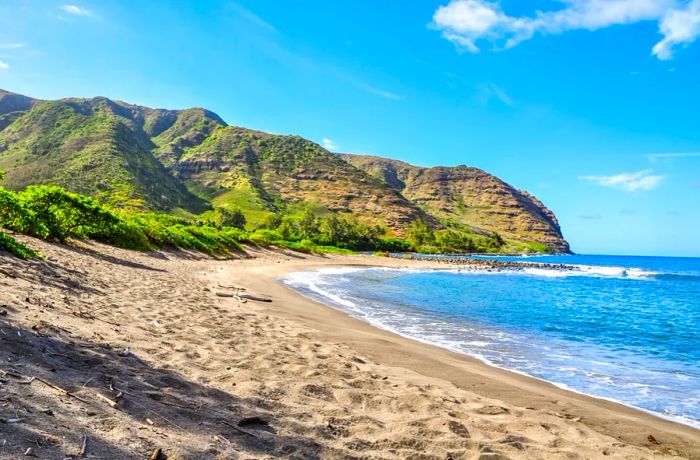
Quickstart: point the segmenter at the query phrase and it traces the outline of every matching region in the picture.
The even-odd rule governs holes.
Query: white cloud
[[[654,175],[652,169],[648,169],[632,173],[624,173],[608,176],[579,176],[579,179],[592,182],[602,186],[614,188],[630,192],[651,190],[657,187],[666,176],[660,175]]]
[[[493,83],[487,83],[479,86],[477,96],[481,104],[485,105],[493,99],[499,100],[502,104],[509,106],[513,106],[514,104],[513,100],[510,97],[502,88],[497,85]]]
[[[328,138],[323,138],[322,144],[325,149],[331,151],[335,151],[340,147],[330,139]]]
[[[684,8],[674,9],[667,13],[660,24],[660,31],[665,37],[655,45],[652,51],[659,59],[666,60],[671,59],[673,55],[673,47],[679,45],[686,45],[693,42],[700,34],[700,0],[693,0]]]
[[[0,44],[0,49],[7,50],[24,48],[27,45],[23,43],[2,43],[4,44]]]
[[[510,48],[538,34],[547,35],[560,34],[570,30],[595,30],[616,25],[630,24],[642,21],[655,21],[659,23],[659,31],[664,37],[653,49],[653,54],[662,59],[670,58],[674,45],[691,43],[700,33],[700,0],[623,0],[562,0],[563,9],[548,11],[536,11],[532,16],[508,16],[497,1],[479,0],[452,0],[446,5],[440,7],[434,12],[432,26],[441,31],[443,37],[451,41],[461,48],[471,52],[480,51],[478,42],[489,41],[496,48]]]
[[[686,152],[684,153],[662,153],[650,154],[646,155],[647,159],[653,162],[659,159],[670,158],[685,158],[700,157],[700,152]]]
[[[4,70],[9,68],[9,65],[3,61],[1,59],[0,62],[0,70]]]
[[[388,99],[395,100],[399,101],[404,99],[404,97],[389,91],[383,90],[370,85],[358,80],[354,80],[355,84],[361,89],[369,93]]]
[[[89,10],[72,4],[66,4],[61,6],[61,9],[66,12],[71,14],[83,16],[91,16],[92,14],[93,13]]]

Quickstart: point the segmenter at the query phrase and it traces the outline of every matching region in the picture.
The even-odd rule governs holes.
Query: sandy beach
[[[184,252],[138,253],[81,241],[76,247],[58,246],[24,238],[48,257],[44,262],[26,262],[0,255],[0,458],[77,458],[110,459],[349,458],[480,459],[569,458],[700,458],[700,431],[617,404],[559,389],[551,384],[485,365],[475,359],[388,333],[295,293],[276,281],[282,274],[328,266],[395,266],[430,267],[432,263],[365,256],[319,256],[255,249],[235,260],[220,260]],[[270,302],[245,299],[240,294],[269,297]]]

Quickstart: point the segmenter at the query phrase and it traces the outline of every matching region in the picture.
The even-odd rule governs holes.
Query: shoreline
[[[393,258],[373,260],[371,255],[333,256],[324,261],[300,261],[255,269],[255,277],[245,276],[245,285],[251,286],[256,292],[264,292],[279,301],[262,307],[264,311],[299,321],[319,331],[326,339],[346,343],[370,357],[380,365],[398,366],[451,383],[457,387],[518,406],[556,412],[564,407],[569,419],[578,419],[593,430],[610,435],[626,443],[652,448],[657,447],[647,439],[649,434],[692,458],[700,458],[700,429],[649,411],[606,398],[594,396],[519,372],[491,365],[469,355],[376,326],[329,305],[307,296],[280,282],[278,278],[294,272],[311,271],[323,268],[370,268],[374,267],[393,268],[442,269],[450,268],[443,262]],[[396,360],[403,348],[406,356]],[[480,386],[493,388],[474,389]],[[369,339],[365,344],[361,338]]]
[[[344,310],[341,306],[334,306],[331,302],[312,296],[285,284],[282,279],[291,272],[277,278],[277,282],[294,292],[313,302],[326,306],[363,322],[373,327],[399,336],[409,340],[444,349],[473,359],[487,366],[516,374],[548,384],[552,385],[562,390],[621,405],[628,408],[640,411],[663,420],[689,427],[700,431],[700,421],[680,416],[675,417],[626,403],[618,399],[591,394],[562,383],[531,375],[525,372],[497,365],[484,358],[474,356],[449,346],[405,333],[362,318]],[[430,259],[394,257],[389,257],[401,260],[440,262],[443,266],[437,267],[423,268],[427,270],[439,272],[456,270],[477,271],[485,270],[491,272],[506,273],[510,270],[520,270],[527,267],[528,262],[519,262],[503,264],[486,265],[486,268],[477,264],[473,266],[466,266],[462,263],[452,265],[445,259]],[[552,269],[574,270],[576,266],[565,264],[556,264],[546,263],[536,265],[536,268]],[[355,268],[357,267],[343,266],[324,265],[308,270],[313,271],[319,268]],[[402,269],[383,265],[369,265],[365,268],[383,268],[400,270]],[[419,266],[410,269],[420,270]]]
[[[630,409],[636,410],[665,421],[689,427],[700,431],[700,421],[685,422],[670,416],[640,407],[635,406],[616,399],[590,394],[571,387],[565,384],[530,375],[525,372],[496,365],[485,359],[470,355],[459,350],[453,349],[445,345],[409,335],[396,330],[381,326],[354,316],[340,308],[307,295],[289,286],[284,286],[291,291],[302,296],[312,302],[317,303],[345,314],[352,318],[357,319],[367,324],[372,327],[398,336],[403,338],[430,346],[440,348],[445,350],[477,361],[483,365],[518,375],[541,382],[545,384],[551,385],[561,390],[604,401],[620,405]],[[324,264],[323,268],[349,268],[346,266],[325,266]],[[432,268],[428,270],[445,270],[448,268]],[[377,265],[380,268],[392,268]],[[284,285],[278,278],[277,282]],[[369,266],[366,268],[371,268],[376,266]]]

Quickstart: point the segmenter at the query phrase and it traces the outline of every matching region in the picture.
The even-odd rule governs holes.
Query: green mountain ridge
[[[527,247],[530,243],[545,245],[554,251],[569,251],[554,214],[533,197],[476,168],[418,168],[401,162],[373,157],[337,155],[300,136],[279,135],[228,125],[217,115],[203,108],[176,110],[154,109],[99,97],[89,99],[69,98],[52,101],[42,101],[0,90],[0,169],[6,170],[5,187],[18,190],[30,184],[56,184],[76,192],[95,197],[112,206],[172,213],[182,215],[198,215],[215,207],[240,207],[253,227],[274,213],[291,213],[309,206],[320,215],[332,213],[354,217],[366,223],[386,226],[390,235],[403,237],[412,222],[419,218],[435,229],[447,227],[475,235],[491,235],[496,232],[512,243],[509,248]]]

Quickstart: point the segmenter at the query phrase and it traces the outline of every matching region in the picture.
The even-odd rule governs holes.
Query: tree
[[[337,215],[334,214],[322,220],[321,225],[321,235],[323,242],[327,244],[336,245],[342,241],[346,241],[348,223],[341,220]]]
[[[245,216],[240,208],[235,206],[229,208],[219,207],[216,208],[214,214],[214,223],[218,228],[227,227],[233,227],[235,228],[244,229],[247,222]]]
[[[422,217],[417,217],[411,224],[407,232],[407,237],[410,242],[414,244],[414,246],[419,247],[425,245],[433,244],[435,241],[434,235],[428,225]]]
[[[311,239],[318,235],[320,228],[318,219],[312,211],[307,207],[302,213],[298,221],[298,227],[300,235],[303,239]]]
[[[275,213],[269,215],[258,228],[265,229],[274,230],[279,228],[282,223],[282,215]]]

